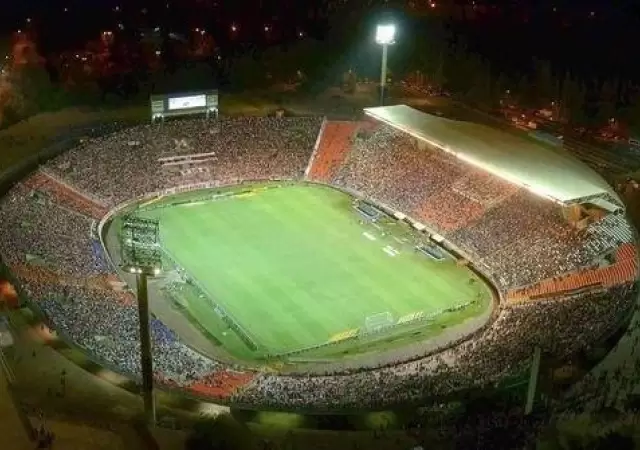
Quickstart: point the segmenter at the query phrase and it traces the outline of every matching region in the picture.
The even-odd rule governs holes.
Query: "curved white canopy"
[[[581,198],[607,194],[619,201],[619,197],[604,179],[587,165],[562,149],[556,149],[517,135],[479,124],[448,119],[425,113],[405,105],[365,108],[365,113],[369,116],[407,133],[416,138],[450,153],[463,160],[506,180],[524,187],[538,194],[562,203],[570,203]]]

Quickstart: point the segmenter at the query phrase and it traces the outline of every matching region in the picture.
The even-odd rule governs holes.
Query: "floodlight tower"
[[[154,426],[156,417],[153,390],[153,368],[150,329],[148,291],[147,285],[148,277],[159,275],[162,269],[161,251],[159,245],[159,224],[158,220],[147,219],[130,215],[124,216],[121,238],[121,261],[123,269],[128,272],[136,275],[138,311],[139,318],[141,370],[142,374],[142,390],[146,420],[149,425]]]
[[[396,28],[394,24],[378,24],[376,30],[376,34],[375,38],[376,42],[382,46],[381,76],[380,81],[380,106],[384,106],[384,99],[387,74],[387,63],[388,47],[395,43]]]

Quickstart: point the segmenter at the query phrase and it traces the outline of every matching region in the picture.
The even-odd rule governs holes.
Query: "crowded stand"
[[[519,189],[516,186],[480,170],[469,167],[467,170],[467,175],[459,179],[452,185],[451,190],[476,202],[489,206],[499,202],[509,197]]]
[[[355,371],[350,374],[317,376],[294,376],[263,374],[237,394],[236,401],[241,404],[261,404],[265,407],[276,408],[280,405],[302,408],[349,409],[382,407],[391,403],[410,402],[415,399],[440,396],[472,388],[490,388],[504,376],[526,368],[536,345],[549,354],[561,358],[583,348],[596,336],[606,334],[612,323],[619,319],[628,309],[629,286],[621,286],[604,293],[595,293],[575,298],[560,298],[550,301],[506,308],[494,324],[478,337],[439,353],[407,363],[402,363],[373,371]]]
[[[535,346],[560,359],[587,347],[612,331],[630,307],[638,267],[633,232],[622,213],[611,214],[579,232],[561,217],[557,205],[478,170],[445,153],[417,143],[407,135],[385,125],[368,127],[365,133],[357,133],[357,124],[325,122],[322,129],[331,136],[318,136],[322,123],[320,118],[247,118],[171,121],[162,125],[139,125],[83,141],[77,147],[58,156],[0,198],[0,257],[13,273],[26,296],[43,312],[51,326],[107,367],[137,379],[140,375],[137,310],[129,292],[116,290],[109,284],[117,277],[95,232],[95,221],[104,217],[108,209],[152,193],[199,183],[222,185],[248,180],[303,179],[306,170],[310,180],[328,183],[410,215],[461,249],[496,285],[500,298],[529,299],[544,292],[545,301],[507,302],[498,306],[488,327],[437,350],[400,353],[391,365],[387,360],[378,367],[293,373],[257,373],[210,359],[192,350],[157,318],[151,323],[155,379],[166,386],[186,388],[199,395],[229,400],[241,405],[283,409],[341,409],[377,407],[495,385],[504,377],[526,369]],[[611,279],[586,292],[576,278],[597,269],[611,271]],[[602,254],[616,255],[606,268]]]
[[[141,125],[99,138],[90,140],[52,160],[47,166],[48,170],[81,192],[90,194],[106,204],[113,206],[145,194],[190,183],[181,179],[180,172],[168,177],[166,168],[158,160],[165,157],[194,156],[204,153],[212,153],[216,155],[201,166],[210,169],[206,173],[209,178],[223,184],[244,180],[272,178],[297,178],[303,174],[318,134],[321,122],[320,118],[261,118],[243,117],[239,118],[223,118],[214,122],[204,120],[174,121],[161,125]],[[190,166],[189,159],[184,158],[184,166]]]
[[[351,141],[354,137],[358,127],[357,123],[351,122],[325,121],[318,146],[320,150],[310,168],[308,176],[311,180],[322,182],[330,182],[333,177],[339,169],[348,153]]]
[[[67,186],[54,179],[49,175],[41,171],[38,171],[22,182],[27,188],[44,193],[55,199],[56,203],[62,206],[66,206],[75,211],[93,219],[100,219],[108,213],[108,209],[102,205],[74,191]]]
[[[425,223],[432,224],[437,224],[437,230],[444,233],[456,230],[478,219],[484,212],[484,206],[478,202],[460,194],[452,190],[443,190],[429,197],[413,211],[413,214]]]
[[[576,270],[594,263],[597,256],[633,239],[624,218],[608,227],[595,223],[585,231],[579,231],[568,223],[562,216],[557,205],[546,199],[491,176],[439,150],[427,146],[423,148],[407,135],[383,124],[365,137],[352,139],[352,148],[332,183],[411,215],[417,220],[448,239],[490,270],[490,274],[505,289],[529,285],[539,280]],[[616,243],[607,238],[604,229],[610,234],[617,233],[622,240]]]
[[[452,180],[461,174],[460,167],[453,158],[433,152],[427,152],[417,146],[414,140],[405,134],[386,126],[381,126],[365,137],[353,140],[352,148],[339,172],[331,183],[358,192],[371,199],[389,205],[398,210],[409,212],[420,206],[426,196],[437,193],[447,188]]]
[[[90,238],[91,220],[78,212],[70,210],[55,203],[49,198],[36,191],[31,191],[19,184],[4,198],[1,208],[3,218],[1,228],[10,232],[0,233],[0,248],[4,262],[10,265],[29,262],[46,266],[54,266],[58,271],[75,276],[88,276],[100,273],[105,269],[104,262],[101,256],[95,254]]]
[[[493,274],[503,286],[520,286],[530,284],[538,280],[579,269],[593,261],[596,255],[590,253],[585,245],[585,236],[566,223],[561,216],[555,205],[544,199],[522,190],[497,207],[486,212],[476,223],[455,232],[450,237],[454,242],[458,242],[479,259],[492,268]]]
[[[118,302],[106,291],[87,291],[81,288],[68,287],[60,292],[53,292],[51,286],[30,284],[24,287],[29,296],[36,301],[42,310],[59,331],[91,354],[100,355],[100,360],[139,380],[140,375],[139,346],[137,309],[135,305]],[[164,378],[185,385],[214,371],[217,367],[216,363],[200,355],[179,341],[173,332],[157,320],[151,320],[151,334],[155,357],[154,362],[155,370],[162,374]]]

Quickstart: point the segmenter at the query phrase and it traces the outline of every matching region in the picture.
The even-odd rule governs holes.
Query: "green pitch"
[[[352,330],[365,328],[366,317],[384,313],[396,320],[418,313],[426,315],[477,300],[486,307],[491,294],[487,287],[466,268],[457,266],[452,260],[435,261],[415,250],[415,236],[408,227],[387,219],[375,224],[364,221],[353,207],[351,197],[337,190],[315,185],[296,184],[265,189],[257,188],[250,193],[169,206],[148,211],[145,215],[159,218],[162,245],[174,264],[195,280],[199,294],[186,284],[180,290],[184,307],[198,323],[199,327],[224,345],[228,340],[233,354],[238,341],[231,342],[234,331],[223,325],[213,306],[214,301],[258,344],[258,354],[280,354],[324,343]],[[450,315],[447,323],[456,322]]]

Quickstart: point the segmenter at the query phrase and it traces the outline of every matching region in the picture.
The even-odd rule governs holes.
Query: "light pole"
[[[380,81],[380,106],[384,106],[384,99],[387,74],[387,65],[388,47],[395,42],[396,27],[392,24],[379,24],[376,29],[376,36],[375,38],[376,42],[382,46],[381,76]]]
[[[155,426],[156,416],[153,388],[153,367],[149,309],[148,288],[147,284],[148,278],[159,275],[162,269],[162,256],[159,244],[159,221],[130,215],[124,218],[121,235],[121,259],[122,267],[136,277],[140,340],[140,360],[142,380],[142,390],[146,422],[150,426]]]

